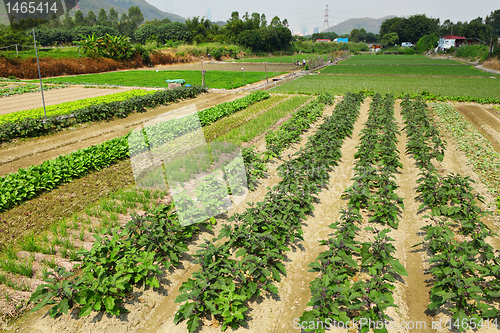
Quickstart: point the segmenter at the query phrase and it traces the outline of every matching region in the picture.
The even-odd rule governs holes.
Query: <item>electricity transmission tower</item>
[[[173,13],[173,5],[172,0],[168,1],[166,1],[166,10],[168,13],[169,6],[170,8],[170,13],[174,14]]]
[[[323,26],[321,30],[322,32],[328,29],[329,28],[328,17],[328,4],[326,5],[325,16]]]

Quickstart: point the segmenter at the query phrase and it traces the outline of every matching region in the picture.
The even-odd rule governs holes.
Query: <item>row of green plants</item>
[[[90,104],[84,107],[71,110],[67,109],[54,112],[55,114],[46,118],[39,116],[35,118],[25,117],[19,120],[5,122],[0,124],[0,142],[6,142],[15,138],[21,138],[36,137],[59,131],[77,124],[99,121],[109,120],[115,118],[124,118],[134,112],[147,112],[146,108],[151,108],[169,103],[175,103],[182,99],[193,98],[206,91],[206,87],[198,86],[188,87],[190,88],[181,87],[170,90],[162,90],[151,92],[138,90],[131,94],[127,94],[119,96],[117,101],[113,101],[113,97],[109,98],[106,96],[100,98],[102,102],[98,104]],[[78,107],[79,101],[74,102],[69,102],[74,107]],[[59,112],[62,111],[63,115]]]
[[[88,315],[92,310],[98,311],[102,310],[115,315],[128,311],[123,307],[123,299],[131,290],[132,286],[142,284],[158,288],[157,276],[160,265],[165,269],[178,266],[180,253],[187,251],[187,242],[200,230],[204,228],[211,229],[209,222],[214,222],[213,217],[201,224],[193,225],[181,229],[177,209],[174,204],[183,206],[181,201],[176,203],[159,207],[150,211],[144,216],[133,215],[133,219],[127,224],[124,230],[112,229],[100,230],[109,236],[95,235],[96,241],[90,251],[77,252],[71,260],[81,260],[83,275],[74,279],[71,272],[66,272],[64,268],[53,267],[53,272],[47,271],[44,278],[45,284],[40,285],[31,297],[31,302],[40,302],[32,311],[36,311],[48,304],[54,304],[48,313],[53,317],[61,313],[66,313],[75,306],[79,307],[80,316]],[[211,179],[215,186],[209,186],[210,190],[205,193],[204,201],[207,209],[220,203],[221,183]],[[119,207],[115,207],[114,203],[106,201],[102,206],[105,211],[125,213]],[[86,215],[94,216],[95,212],[86,209]],[[245,163],[248,158],[244,148],[243,153]],[[56,226],[54,234],[58,234],[59,230]],[[120,198],[125,194],[120,194]]]
[[[170,141],[184,134],[192,132],[200,128],[208,125],[218,120],[244,109],[253,104],[259,101],[269,98],[271,94],[261,91],[256,91],[244,97],[231,102],[226,102],[200,111],[179,119],[174,119],[149,126],[141,131],[134,131],[129,138],[129,144],[131,155],[139,154],[149,149],[160,147],[166,142]]]
[[[395,288],[394,283],[399,276],[408,276],[407,271],[394,255],[396,249],[392,243],[393,239],[388,234],[390,230],[387,225],[397,230],[398,224],[398,215],[404,207],[402,198],[396,194],[397,185],[394,179],[395,175],[402,166],[399,160],[399,153],[396,147],[398,129],[394,116],[394,100],[391,94],[384,98],[377,94],[371,103],[368,120],[361,134],[361,142],[354,156],[357,160],[354,170],[353,185],[346,189],[342,197],[348,200],[347,208],[342,208],[340,220],[331,224],[330,228],[335,230],[332,238],[320,241],[321,245],[329,247],[316,260],[309,265],[310,271],[319,273],[318,277],[310,283],[311,297],[308,305],[314,307],[299,318],[299,324],[304,331],[324,332],[329,327],[327,319],[343,323],[343,327],[349,327],[354,322],[388,322],[390,319],[385,310],[390,307],[397,307],[391,293]],[[369,217],[367,231],[371,231],[374,241],[358,242],[356,238],[364,219],[361,209],[368,210]],[[387,332],[387,326],[375,327],[366,324],[359,327],[361,332],[366,332],[373,328],[374,332]],[[369,224],[381,224],[382,230]]]
[[[267,99],[251,106],[240,112],[236,113],[208,126],[204,127],[204,134],[207,141],[211,141],[217,138],[218,141],[224,141],[228,142],[233,140],[222,139],[220,138],[227,136],[229,132],[240,133],[239,128],[243,125],[247,124],[251,121],[259,117],[263,114],[269,112],[270,109],[282,104],[283,100],[289,100],[289,97],[282,95],[275,95]],[[246,140],[241,140],[241,142],[248,141]],[[240,143],[239,141],[234,143]]]
[[[40,89],[38,85],[32,84],[15,84],[14,83],[15,87],[11,87],[1,88],[2,87],[4,87],[8,85],[12,85],[12,83],[8,84],[3,83],[5,84],[0,84],[0,93],[0,97],[12,96],[13,95],[28,93],[40,91]],[[48,86],[44,86],[44,90],[46,90],[57,89],[67,87],[64,85],[50,85]]]
[[[310,127],[310,124],[320,117],[322,115],[324,104],[332,104],[331,95],[323,94],[316,99],[304,106],[294,113],[292,117],[280,126],[280,131],[272,132],[265,136],[266,146],[265,158],[273,158],[281,154],[285,148],[286,148],[291,144],[300,140],[299,134]]]
[[[133,215],[132,219],[123,229],[115,228],[112,237],[106,237],[94,233],[95,241],[90,251],[82,250],[80,254],[82,275],[75,278],[70,278],[74,273],[68,272],[63,268],[57,267],[52,271],[47,273],[44,278],[45,284],[40,284],[30,298],[30,302],[39,302],[31,311],[36,311],[48,304],[54,304],[48,312],[51,317],[64,313],[65,314],[75,306],[79,306],[79,317],[88,315],[93,311],[105,311],[110,314],[117,315],[128,310],[123,308],[124,297],[131,292],[134,286],[160,287],[157,276],[161,273],[160,264],[165,269],[178,266],[181,253],[187,252],[187,242],[204,227],[210,228],[209,224],[196,224],[184,227],[180,225],[173,203],[166,205],[162,205],[146,216]]]
[[[46,110],[47,116],[61,116],[70,114],[77,110],[87,106],[100,104],[127,100],[133,97],[142,96],[155,93],[152,91],[136,89],[129,91],[91,98],[82,99],[75,101],[46,106]],[[0,124],[7,122],[19,122],[27,118],[44,118],[44,107],[14,112],[0,115]],[[37,85],[28,85],[32,87]]]
[[[0,211],[4,211],[16,206],[25,201],[35,197],[44,192],[50,191],[62,184],[81,177],[92,171],[99,170],[116,163],[118,161],[130,157],[129,140],[130,133],[127,135],[109,140],[101,144],[96,145],[79,150],[66,155],[62,155],[52,160],[48,160],[37,166],[31,166],[25,169],[19,169],[17,173],[13,173],[0,178]],[[222,116],[222,114],[218,108],[212,109]],[[208,111],[204,110],[204,114],[209,118]],[[259,93],[258,95],[264,97],[269,95]],[[240,102],[234,101],[234,105],[240,105]],[[209,121],[207,117],[205,124]]]
[[[445,102],[449,101],[460,102],[471,102],[483,104],[500,104],[500,99],[490,98],[483,98],[471,96],[443,96],[440,94],[434,94],[430,92],[424,90],[419,93],[410,93],[412,94],[404,93],[394,93],[395,98],[402,99],[407,96],[412,99],[415,99],[419,97],[431,101],[438,101]],[[372,96],[376,93],[372,90],[363,90],[363,92],[369,96]]]
[[[442,103],[432,103],[430,105],[435,113],[439,116],[445,127],[451,134],[457,142],[459,149],[463,151],[467,156],[471,165],[478,174],[482,181],[494,195],[500,195],[500,161],[499,156],[489,141],[451,105]]]
[[[196,261],[201,267],[180,289],[180,295],[176,298],[175,303],[183,303],[175,315],[174,322],[177,324],[186,320],[188,331],[193,332],[199,327],[203,318],[214,318],[221,323],[222,331],[229,327],[236,328],[246,324],[249,300],[259,296],[264,292],[275,295],[278,291],[276,284],[286,272],[283,262],[290,245],[302,238],[302,222],[312,212],[315,195],[327,185],[329,178],[328,172],[336,165],[341,156],[340,149],[345,138],[352,133],[354,123],[358,115],[362,96],[349,94],[338,104],[333,115],[325,120],[316,133],[310,137],[306,146],[296,153],[293,158],[278,167],[278,173],[282,180],[266,194],[264,201],[254,204],[242,214],[234,214],[230,219],[233,223],[223,227],[217,239],[213,241],[206,240],[194,256]],[[334,101],[333,97],[322,96],[319,100],[330,104]]]
[[[447,323],[448,328],[463,331],[489,325],[488,320],[497,316],[498,310],[493,303],[500,297],[499,271],[500,253],[487,242],[487,238],[497,236],[481,220],[487,213],[477,205],[483,201],[483,197],[474,192],[472,179],[455,174],[440,176],[432,160],[442,161],[445,149],[445,142],[440,138],[438,129],[428,115],[427,106],[421,98],[413,101],[406,97],[402,104],[402,111],[408,135],[407,152],[413,156],[420,171],[416,199],[421,201],[420,210],[426,210],[429,214],[423,217],[429,218],[429,224],[420,229],[426,234],[422,243],[416,245],[423,245],[430,254],[428,273],[433,276],[430,298],[429,310],[444,310],[451,317]]]

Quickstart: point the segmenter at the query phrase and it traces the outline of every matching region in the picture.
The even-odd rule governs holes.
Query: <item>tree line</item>
[[[246,12],[241,18],[238,12],[233,12],[230,19],[224,24],[211,22],[203,17],[195,17],[187,19],[185,23],[172,22],[168,19],[148,21],[144,22],[144,17],[137,5],[128,9],[128,14],[123,13],[120,17],[115,9],[111,8],[108,14],[103,8],[97,15],[91,10],[85,15],[78,9],[72,17],[67,13],[60,19],[55,18],[40,25],[40,20],[25,19],[11,25],[13,31],[4,26],[0,26],[0,46],[19,44],[30,44],[30,38],[25,31],[36,26],[37,40],[44,46],[71,44],[95,33],[97,37],[107,35],[116,36],[128,36],[132,42],[144,44],[152,42],[156,42],[161,45],[172,43],[191,43],[196,44],[211,42],[240,45],[256,51],[270,51],[289,50],[291,46],[292,36],[286,19],[282,21],[277,15],[268,23],[265,14],[254,13],[250,15]]]

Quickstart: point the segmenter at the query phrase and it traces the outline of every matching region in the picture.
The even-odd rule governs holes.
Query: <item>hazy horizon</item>
[[[324,22],[326,5],[327,3],[329,11],[328,20],[330,27],[351,18],[363,18],[367,17],[376,19],[391,15],[400,16],[408,16],[418,14],[425,14],[429,17],[439,18],[441,23],[448,19],[454,22],[462,21],[469,21],[478,17],[484,18],[495,10],[500,9],[500,2],[491,0],[482,0],[480,7],[476,2],[443,0],[439,1],[423,0],[419,2],[411,1],[384,0],[377,2],[366,0],[357,0],[346,2],[339,6],[334,2],[328,2],[316,0],[311,0],[306,2],[278,0],[270,1],[257,0],[253,1],[205,0],[190,0],[186,1],[170,0],[145,0],[164,12],[172,12],[185,18],[198,16],[200,17],[207,16],[207,10],[211,9],[211,21],[225,21],[230,18],[232,11],[238,11],[241,18],[246,12],[250,14],[254,12],[266,15],[268,23],[275,16],[288,20],[290,28],[296,32],[300,31],[302,26],[307,25],[312,29],[316,27],[322,28]]]

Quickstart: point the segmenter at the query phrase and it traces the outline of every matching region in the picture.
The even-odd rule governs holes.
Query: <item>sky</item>
[[[265,14],[268,22],[275,16],[288,20],[290,28],[295,32],[300,32],[302,26],[317,27],[322,28],[324,22],[326,5],[328,4],[328,24],[332,26],[336,23],[340,23],[350,18],[361,18],[365,17],[380,18],[388,15],[407,16],[418,14],[425,14],[429,17],[439,18],[441,23],[448,19],[454,22],[461,21],[469,21],[479,16],[483,19],[493,11],[500,8],[500,1],[496,0],[383,0],[376,1],[370,0],[345,0],[341,1],[321,0],[221,0],[145,0],[163,11],[170,12],[172,8],[174,13],[185,18],[198,16],[200,17],[207,16],[207,10],[211,9],[211,21],[226,21],[233,11],[238,11],[241,17],[246,11],[250,14],[254,12]]]

